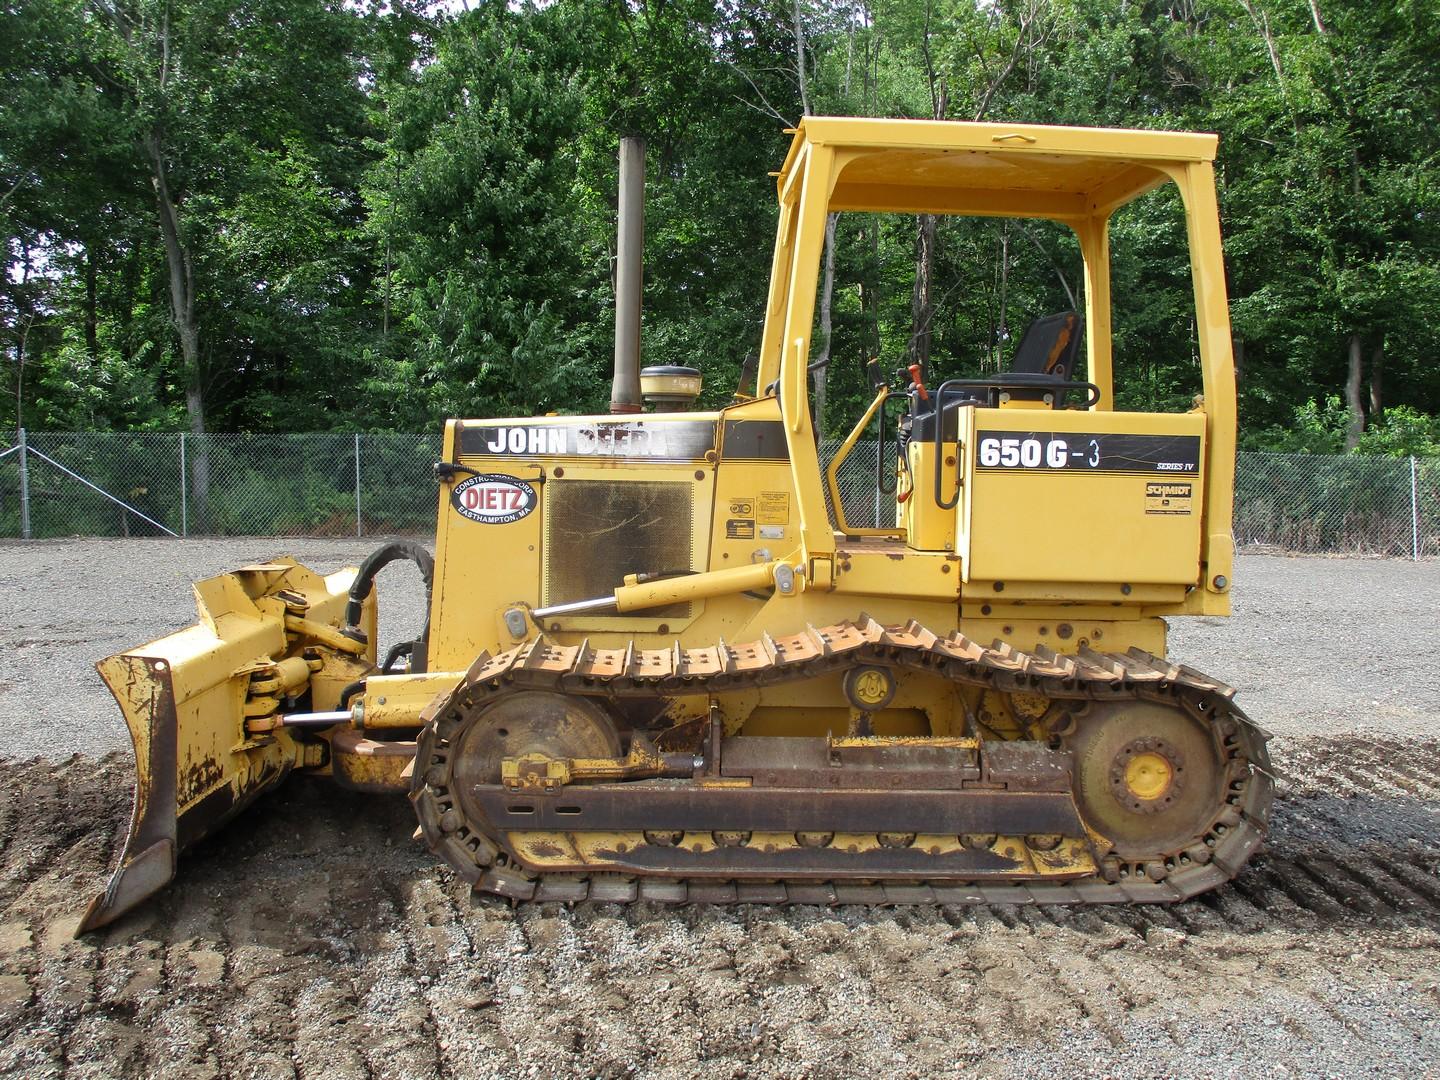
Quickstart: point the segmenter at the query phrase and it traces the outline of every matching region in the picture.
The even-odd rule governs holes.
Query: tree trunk
[[[1370,360],[1368,422],[1372,425],[1379,423],[1383,416],[1383,394],[1382,390],[1384,338],[1383,334],[1372,350]]]
[[[999,318],[998,335],[996,341],[996,371],[1001,370],[1003,363],[1001,354],[1009,335],[1008,328],[1008,222],[1002,222],[1000,241],[1000,276],[998,305],[999,309]]]
[[[15,423],[17,443],[19,439],[19,432],[25,427],[24,410],[24,380],[25,368],[28,357],[28,336],[36,317],[33,301],[27,287],[30,276],[31,264],[29,245],[21,240],[22,254],[19,269],[20,275],[19,288],[13,296],[16,310],[14,327],[16,344]]]
[[[16,366],[17,370],[15,395],[16,425],[16,442],[19,442],[19,433],[25,426],[24,411],[24,377],[27,354],[28,334],[34,318],[33,313],[17,321],[16,352]],[[25,468],[25,463],[21,461],[21,468]]]
[[[838,214],[830,213],[826,219],[824,270],[819,309],[820,349],[816,358],[817,368],[815,373],[816,437],[824,437],[826,393],[832,338],[832,305],[835,266],[835,239]]]
[[[936,215],[922,214],[917,218],[915,279],[912,294],[912,330],[908,352],[908,362],[913,365],[919,364],[922,381],[928,377],[931,340],[931,324],[933,316],[933,274]]]
[[[917,219],[916,250],[916,272],[912,295],[912,331],[909,346],[909,364],[919,364],[922,381],[928,378],[934,305],[933,287],[934,253],[937,225],[937,216],[932,214],[920,214]],[[929,10],[927,6],[925,47],[928,75],[931,86],[933,119],[944,119],[948,111],[948,87],[944,79],[936,79],[929,61]]]
[[[863,325],[860,363],[863,369],[868,359],[880,357],[881,348],[879,322],[879,299],[876,279],[878,275],[878,230],[875,222],[871,221],[862,226],[861,242],[868,252],[859,283],[859,295]]]
[[[1348,371],[1345,394],[1348,413],[1348,419],[1345,442],[1345,451],[1352,451],[1357,447],[1365,426],[1365,415],[1361,392],[1362,382],[1363,344],[1360,333],[1350,335],[1348,347]]]
[[[87,354],[92,363],[98,362],[97,274],[93,244],[86,244],[85,249],[84,278],[85,293],[84,324],[84,332]]]
[[[185,382],[185,399],[192,433],[202,437],[206,432],[203,370],[200,358],[198,323],[195,316],[193,263],[180,231],[177,209],[169,189],[164,157],[158,132],[150,132],[144,140],[152,168],[152,184],[156,193],[159,222],[166,253],[172,320],[180,343]],[[202,530],[208,525],[209,455],[206,440],[196,439],[191,455],[191,497],[197,523]]]
[[[797,69],[797,79],[803,115],[811,115],[811,107],[808,92],[808,86],[805,38],[802,19],[802,12],[800,0],[793,0],[792,10]]]

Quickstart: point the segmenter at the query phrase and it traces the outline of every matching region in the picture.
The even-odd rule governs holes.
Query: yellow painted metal
[[[368,738],[353,728],[340,728],[331,733],[331,774],[336,782],[349,789],[374,794],[403,794],[409,791],[416,745],[413,741],[381,741]]]
[[[283,659],[277,663],[258,664],[252,673],[249,689],[251,696],[262,695],[272,696],[293,690],[306,682],[313,671],[320,669],[321,663],[318,659],[312,661],[300,656],[292,656]]]
[[[1229,615],[1229,585],[1233,572],[1234,547],[1232,525],[1237,416],[1235,397],[1235,370],[1212,164],[1208,160],[1171,171],[1185,204],[1197,317],[1197,328],[1204,387],[1203,413],[1207,426],[1207,482],[1205,494],[1201,612]]]
[[[1096,469],[1004,467],[984,464],[1002,448],[1019,464],[1021,450],[1032,451],[1042,466],[1057,448],[1061,457],[1086,452],[1087,436],[1125,434],[1200,439],[1202,452],[1206,418],[1199,413],[1167,414],[1054,410],[1040,417],[1010,410],[964,409],[960,418],[964,469],[957,542],[967,581],[1016,582],[1110,583],[1191,586],[1199,581],[1201,550],[1201,493],[1204,489],[1203,456],[1193,462],[1177,450],[1174,472],[1112,472]],[[982,431],[992,445],[981,445]]]
[[[177,853],[204,836],[293,769],[319,763],[285,728],[260,733],[247,730],[246,705],[256,667],[272,666],[281,680],[298,670],[290,661],[302,656],[320,637],[307,631],[321,627],[330,632],[341,622],[354,568],[323,577],[289,559],[248,566],[195,584],[199,622],[195,626],[99,662],[97,668],[121,707],[135,750],[137,773],[131,826],[119,864],[104,893],[94,899],[79,927],[82,931],[106,924],[171,879]],[[303,609],[301,619],[286,613]],[[373,627],[373,601],[368,617]]]
[[[1037,608],[1013,606],[997,610],[990,604],[977,603],[967,606],[960,628],[968,637],[981,642],[1005,641],[1027,650],[1041,645],[1058,653],[1072,653],[1087,647],[1099,652],[1125,652],[1132,648],[1139,648],[1158,656],[1165,656],[1167,627],[1162,618],[1115,618],[1114,609],[1090,609],[1090,618],[1082,618],[1083,608],[1055,608],[1046,613]],[[1095,617],[1096,610],[1101,610],[1102,617]]]
[[[759,564],[717,570],[686,577],[669,578],[658,581],[638,584],[627,583],[615,589],[615,605],[621,611],[643,610],[669,604],[744,592],[771,586],[781,562],[768,562]]]
[[[792,261],[781,348],[790,352],[787,363],[782,363],[779,375],[781,412],[786,431],[792,480],[799,517],[800,552],[808,581],[820,587],[829,586],[835,541],[825,508],[818,451],[810,419],[808,359],[818,274],[835,168],[834,154],[825,144],[810,144],[804,156],[805,172],[797,215],[796,249]]]
[[[1089,377],[1102,389],[1096,411],[1114,410],[1110,333],[1108,223],[1115,210],[1170,180],[1178,186],[1186,211],[1205,402],[1207,486],[1196,581],[1204,589],[1185,603],[1186,610],[1226,614],[1233,557],[1230,517],[1233,494],[1234,382],[1212,164],[1218,139],[1208,134],[1019,125],[808,117],[801,123],[777,181],[783,207],[758,380],[761,386],[778,379],[791,393],[792,448],[809,420],[798,415],[805,395],[804,367],[824,214],[816,204],[818,191],[829,192],[824,211],[846,210],[941,213],[1045,218],[1066,224],[1077,232],[1086,266]],[[814,492],[796,477],[801,518],[818,518]],[[814,536],[805,534],[806,552],[813,550]]]
[[[871,536],[905,537],[905,528],[858,527],[850,524],[847,519],[842,495],[838,481],[839,470],[849,458],[855,446],[878,412],[882,410],[891,392],[888,387],[882,385],[871,403],[835,454],[826,470],[825,479],[837,531],[848,537]]]
[[[323,660],[311,650],[307,650],[307,656],[290,656],[278,662],[264,662],[255,664],[250,672],[246,700],[243,707],[246,732],[252,735],[271,731],[281,726],[278,714],[285,697],[296,692],[306,684],[312,674],[323,669]]]
[[[1021,125],[806,117],[776,178],[779,207],[755,397],[713,412],[453,421],[445,428],[442,457],[456,468],[440,486],[427,674],[374,676],[374,601],[363,610],[364,645],[338,632],[350,571],[322,578],[285,560],[252,566],[196,584],[200,625],[100,663],[131,728],[139,767],[135,819],[120,871],[82,925],[99,925],[170,878],[176,851],[296,767],[322,769],[323,742],[295,740],[276,718],[284,695],[308,692],[313,710],[334,709],[344,686],[369,675],[355,710],[364,729],[416,728],[435,694],[450,689],[474,660],[544,632],[560,644],[700,646],[783,635],[860,616],[1037,648],[1165,651],[1165,614],[1228,614],[1235,435],[1235,390],[1212,163],[1217,141],[1212,135]],[[825,221],[835,211],[1003,215],[1054,220],[1075,231],[1085,264],[1087,371],[1101,398],[1091,411],[1046,409],[1013,399],[1005,409],[961,408],[959,440],[942,444],[941,492],[960,501],[951,511],[934,501],[935,445],[918,441],[908,448],[913,488],[898,507],[896,528],[855,529],[845,520],[835,466],[822,474],[810,413],[807,372]],[[1116,210],[1165,182],[1176,184],[1186,214],[1204,395],[1191,414],[1165,415],[1116,411],[1110,316],[1109,221]],[[586,559],[586,550],[545,552],[551,528],[563,524],[571,537],[585,522],[551,520],[552,493],[583,480],[685,485],[691,494],[689,565],[646,568],[683,576],[604,583],[615,611],[532,616],[547,606],[546,557]],[[1199,437],[1201,464],[1190,476],[989,468],[980,463],[980,431],[1019,438],[1076,434]],[[853,711],[836,677],[748,689],[717,697],[726,733],[843,734]],[[906,675],[873,723],[877,735],[962,736],[972,709],[1011,735],[1034,734],[1023,703],[968,700],[947,684]],[[394,790],[406,779],[403,745],[368,739],[359,725],[329,731],[336,777],[373,790]],[[478,472],[532,487],[536,504],[505,523],[474,520],[451,504],[453,488]],[[999,836],[992,850],[1034,873],[1069,873],[1090,858],[1080,840]],[[555,833],[568,859],[591,859],[618,837]],[[694,453],[654,453],[684,432],[713,431]],[[643,425],[645,438],[597,440],[607,424]],[[882,390],[844,444],[842,461],[884,403]],[[673,703],[679,721],[704,718],[710,701]],[[879,840],[860,835],[835,841],[859,851]],[[571,445],[561,437],[577,425],[591,442]],[[656,604],[685,605],[682,617],[656,614]],[[714,846],[708,832],[683,841]]]
[[[419,715],[437,695],[453,690],[458,674],[441,672],[389,676],[371,675],[366,679],[363,693],[352,703],[357,727],[368,730],[416,728],[419,724]]]
[[[541,606],[543,506],[526,516],[501,527],[469,521],[454,510],[449,499],[454,485],[464,479],[463,473],[451,480],[442,480],[439,487],[435,554],[436,568],[430,606],[430,667],[436,671],[463,672],[481,651],[497,651],[512,643],[504,622],[504,611],[516,605]],[[462,428],[476,423],[454,419],[445,425],[442,458],[487,473],[510,475],[531,484],[539,481],[543,468],[539,454],[535,459],[499,460],[460,454],[459,438]],[[553,418],[534,418],[535,425],[555,423]]]
[[[891,690],[893,679],[882,669],[870,669],[860,673],[852,682],[853,692],[859,703],[867,707],[878,705],[885,701]]]
[[[946,552],[918,552],[899,540],[858,542],[847,538],[836,551],[836,593],[862,598],[887,597],[956,601],[959,597],[961,585],[960,559]],[[946,621],[953,621],[953,610]]]
[[[338,708],[341,695],[347,687],[372,674],[374,670],[371,660],[363,655],[359,656],[318,650],[322,661],[320,669],[311,673],[308,684],[311,708],[317,711],[331,711]],[[369,640],[375,641],[373,626],[369,633]],[[366,606],[373,612],[375,605],[373,600]]]
[[[717,453],[697,463],[574,460],[539,453],[528,459],[458,454],[457,428],[499,428],[522,421],[463,421],[446,429],[445,458],[545,485],[597,474],[677,482],[698,471],[711,496],[698,495],[691,577],[618,586],[622,611],[550,617],[541,629],[567,642],[589,637],[597,647],[656,632],[690,646],[853,616],[859,608],[921,618],[938,628],[985,618],[1002,627],[1027,618],[1037,629],[1067,614],[1074,620],[1120,622],[1168,613],[1222,610],[1226,595],[1196,588],[1222,566],[1227,578],[1230,437],[1215,435],[1233,413],[1233,379],[1227,382],[1228,349],[1209,163],[1217,141],[1210,135],[811,117],[800,126],[777,181],[780,209],[755,398],[718,412],[647,416],[651,423],[714,422]],[[1075,228],[1087,264],[1088,373],[1102,390],[1097,411],[1010,409],[986,412],[990,429],[1203,434],[1205,461],[1190,515],[1146,515],[1142,476],[976,475],[972,429],[941,482],[947,496],[964,480],[961,508],[949,513],[933,503],[931,447],[910,447],[917,488],[902,506],[899,525],[858,542],[842,516],[832,524],[825,515],[825,489],[809,419],[805,373],[825,215],[840,208],[885,209],[887,205],[962,213],[1018,213],[1051,218]],[[1109,336],[1108,221],[1115,208],[1171,179],[1180,185],[1190,215],[1207,407],[1180,417],[1115,412]],[[432,666],[457,672],[483,649],[497,650],[521,639],[506,631],[504,611],[544,606],[541,572],[545,509],[502,527],[466,522],[452,510],[442,485],[431,643]],[[786,448],[783,457],[747,456],[725,444],[731,424],[779,422]],[[773,595],[762,564],[784,564],[801,570],[790,596]],[[783,501],[789,514],[763,534],[750,509],[762,496]],[[687,618],[650,618],[638,605],[678,599],[689,602]],[[594,422],[609,418],[546,417],[523,421],[527,427]],[[894,551],[878,546],[887,532],[905,535]],[[1147,622],[1135,630],[1136,641],[1156,639]]]
[[[901,505],[900,521],[905,528],[908,546],[921,551],[948,552],[956,550],[956,510],[941,507],[935,500],[934,474],[936,469],[936,452],[933,442],[926,440],[913,440],[907,447],[908,473],[914,488]],[[940,490],[942,497],[948,501],[956,497],[960,476],[956,446],[947,442],[942,451]]]
[[[1139,799],[1152,801],[1162,796],[1170,787],[1174,774],[1170,762],[1160,754],[1148,751],[1137,754],[1130,758],[1125,767],[1124,779],[1128,790]]]
[[[666,761],[647,738],[634,738],[626,756],[614,758],[556,758],[542,752],[528,753],[516,758],[504,758],[501,763],[501,784],[510,791],[551,794],[572,783],[612,782],[653,778],[664,774]]]
[[[287,632],[303,635],[341,652],[359,655],[369,650],[373,652],[373,646],[346,636],[333,627],[313,619],[290,615],[285,615],[284,625]]]

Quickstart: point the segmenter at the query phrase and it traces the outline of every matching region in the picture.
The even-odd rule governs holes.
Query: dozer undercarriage
[[[985,648],[957,633],[942,639],[917,624],[890,628],[862,619],[736,647],[654,650],[555,645],[542,638],[477,662],[459,686],[430,705],[417,756],[412,797],[428,847],[479,889],[517,899],[831,903],[1174,901],[1207,889],[1237,873],[1260,843],[1272,794],[1263,734],[1233,705],[1230,688],[1146,654],[1027,655],[1006,647]],[[814,683],[839,676],[853,705],[850,731],[821,738],[732,735],[744,721],[726,710],[762,687]],[[953,697],[964,725],[954,735],[876,738],[865,706],[884,707],[902,682],[931,684],[929,698]],[[628,733],[628,755],[600,758],[603,747],[617,747],[624,702],[665,703],[662,719],[698,696],[711,704],[702,721]]]
[[[435,554],[403,541],[328,579],[283,558],[198,583],[199,625],[100,663],[133,735],[138,769],[135,815],[119,868],[80,924],[82,932],[115,919],[171,879],[179,853],[293,772],[327,777],[355,791],[410,794],[424,842],[478,890],[519,900],[821,903],[1178,901],[1233,878],[1261,844],[1273,791],[1263,733],[1234,705],[1232,689],[1166,657],[1166,617],[1229,614],[1236,396],[1212,170],[1212,135],[806,117],[777,180],[781,214],[755,381],[720,410],[676,411],[699,392],[700,373],[679,367],[646,369],[653,413],[620,401],[616,415],[453,420],[444,429]],[[1084,264],[1084,309],[1035,320],[1004,373],[927,383],[917,366],[893,384],[870,362],[874,400],[823,470],[809,407],[809,347],[827,215],[842,211],[1044,218],[1071,228]],[[1115,209],[1167,182],[1178,188],[1189,239],[1202,393],[1185,413],[1117,411],[1112,373],[1108,222]],[[395,558],[414,560],[426,582],[429,618],[417,638],[378,656],[373,580]],[[836,478],[870,426],[878,425],[875,521],[857,526]]]

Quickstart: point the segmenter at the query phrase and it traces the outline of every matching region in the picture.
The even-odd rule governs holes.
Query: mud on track
[[[405,801],[365,798],[299,779],[184,860],[178,883],[119,924],[77,943],[69,934],[122,836],[128,814],[129,755],[7,765],[0,788],[0,1076],[649,1076],[1220,1075],[1418,1075],[1440,1066],[1440,740],[1278,740],[1281,787],[1269,849],[1229,888],[1172,908],[739,908],[473,903],[461,884],[409,840],[414,820]]]

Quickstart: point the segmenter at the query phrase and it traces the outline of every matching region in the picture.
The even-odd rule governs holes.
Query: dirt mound
[[[477,1076],[500,1075],[806,1076],[997,1074],[1201,1075],[1244,1070],[1266,1052],[1299,1075],[1359,1069],[1404,1072],[1440,1059],[1440,769],[1440,743],[1295,742],[1277,748],[1282,784],[1270,849],[1233,886],[1174,908],[738,908],[478,903],[409,840],[414,821],[404,800],[353,796],[316,782],[296,781],[185,858],[175,885],[115,926],[77,942],[70,933],[129,822],[129,757],[6,764],[0,813],[0,1074],[18,1076]]]

